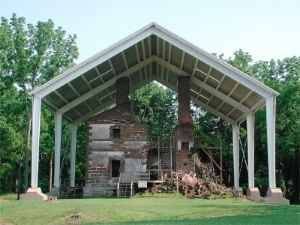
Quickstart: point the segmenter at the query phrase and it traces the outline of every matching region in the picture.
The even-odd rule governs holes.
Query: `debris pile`
[[[209,181],[205,181],[201,182],[197,177],[195,173],[191,171],[189,174],[184,174],[173,172],[173,176],[171,180],[170,178],[164,180],[163,184],[154,184],[150,191],[153,193],[173,193],[178,192],[183,194],[189,198],[210,198],[214,196],[233,196],[233,190],[222,185]]]

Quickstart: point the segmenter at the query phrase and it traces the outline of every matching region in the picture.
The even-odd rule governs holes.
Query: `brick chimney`
[[[187,173],[194,169],[188,157],[190,150],[194,145],[194,133],[193,122],[192,117],[190,113],[191,110],[190,105],[190,76],[178,76],[178,124],[175,129],[176,155],[176,159],[175,166],[177,172]]]
[[[129,78],[127,77],[123,77],[116,80],[116,104],[117,106],[129,100],[128,98],[129,94]]]

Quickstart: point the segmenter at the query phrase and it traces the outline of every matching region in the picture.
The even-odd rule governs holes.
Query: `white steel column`
[[[61,144],[62,126],[62,115],[60,112],[56,112],[55,115],[55,160],[54,179],[54,186],[56,187],[60,187],[60,164],[61,148]]]
[[[275,98],[276,97],[272,96],[266,99],[266,111],[267,123],[267,127],[268,155],[269,183],[269,188],[275,188],[276,186],[275,164],[275,122],[276,116],[275,118],[276,111]]]
[[[254,187],[254,121],[255,119],[254,114],[251,114],[247,115],[247,137],[248,155],[248,187],[250,188]]]
[[[71,126],[71,144],[70,142],[71,148],[70,165],[70,186],[73,187],[75,186],[75,172],[76,154],[76,148],[77,130],[77,125],[73,124]]]
[[[31,171],[31,188],[37,188],[38,186],[38,174],[39,154],[39,149],[40,129],[40,125],[41,105],[41,99],[35,96],[33,96],[33,100],[32,119],[33,117],[32,124],[32,152]]]
[[[232,126],[232,132],[233,138],[232,136],[233,148],[233,154],[234,178],[234,187],[237,188],[239,187],[239,134],[238,129],[239,131],[239,125],[235,125],[237,124],[233,125]]]

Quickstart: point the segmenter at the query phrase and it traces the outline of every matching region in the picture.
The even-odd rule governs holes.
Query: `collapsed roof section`
[[[253,113],[263,106],[266,98],[273,95],[278,96],[277,92],[214,56],[197,47],[155,23],[151,23],[112,46],[104,50],[72,68],[29,93],[42,99],[43,103],[53,110],[61,112],[64,118],[70,122],[76,124],[92,116],[116,102],[116,80],[122,77],[128,77],[130,86],[129,92],[131,93],[154,80],[177,92],[178,88],[177,77],[181,75],[191,76],[190,95],[192,101],[206,110],[232,124],[240,123],[245,120],[248,114]]]

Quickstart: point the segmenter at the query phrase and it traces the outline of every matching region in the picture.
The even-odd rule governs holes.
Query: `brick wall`
[[[119,78],[116,82],[116,104],[118,105],[124,103],[126,101],[128,101],[129,91],[129,78],[127,77],[121,77],[123,78]]]
[[[108,192],[114,190],[117,183],[117,179],[111,177],[111,170],[110,166],[111,160],[120,160],[120,170],[125,172],[125,161],[128,159],[139,159],[146,158],[149,150],[148,131],[147,126],[143,124],[113,123],[108,124],[94,123],[87,123],[87,135],[86,158],[86,184],[84,190],[87,192],[96,188],[97,189],[101,190],[100,195],[108,195]],[[113,138],[113,129],[120,129],[120,139]]]
[[[175,157],[175,171],[183,173],[188,173],[194,170],[193,163],[189,159],[189,147],[194,141],[194,133],[193,122],[191,114],[190,101],[190,76],[178,76],[178,124],[175,129],[175,150],[176,148]],[[178,142],[182,143],[181,144],[181,148],[179,148]]]

